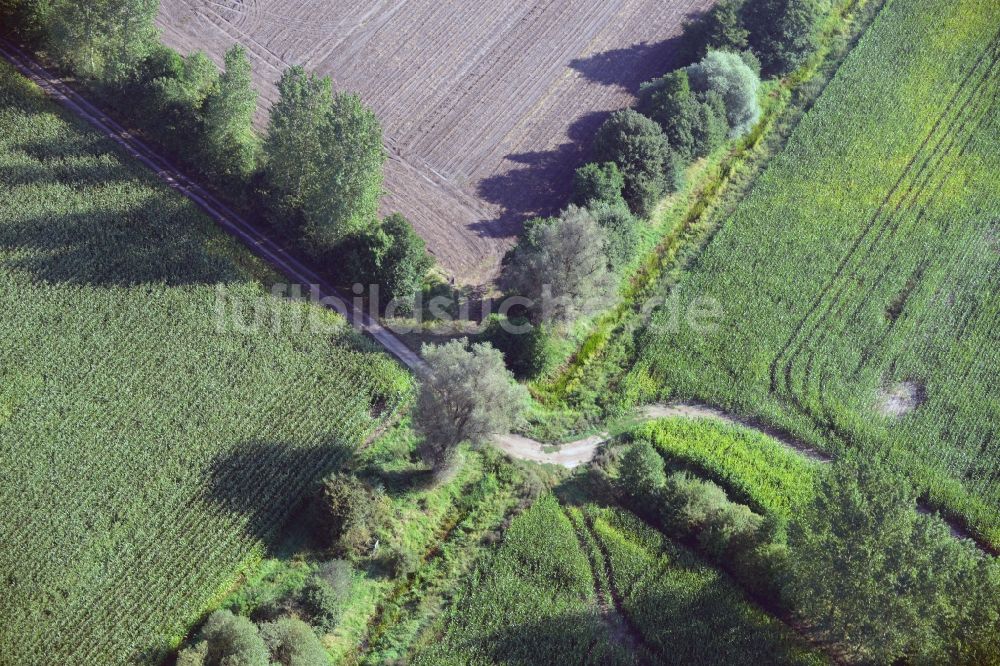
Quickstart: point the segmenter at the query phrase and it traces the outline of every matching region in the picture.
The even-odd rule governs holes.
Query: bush
[[[551,369],[557,360],[554,340],[545,327],[531,324],[527,319],[519,318],[505,319],[499,315],[491,315],[486,328],[477,341],[489,343],[503,354],[506,366],[518,380],[531,380],[543,375]],[[521,334],[514,331],[528,329]]]
[[[343,567],[345,571],[332,575],[314,575],[306,584],[301,593],[301,605],[313,625],[323,632],[329,632],[335,627],[339,619],[345,602],[350,592],[350,567],[345,561],[338,564]]]
[[[701,93],[717,92],[725,104],[728,123],[730,127],[730,137],[738,137],[748,132],[760,117],[761,110],[758,98],[760,80],[739,54],[717,51],[710,51],[703,60],[687,68],[692,89]]]
[[[178,666],[270,666],[270,657],[268,647],[260,636],[256,627],[248,619],[233,615],[230,611],[221,610],[213,613],[209,616],[194,645],[181,651],[178,656],[177,662]]]
[[[817,0],[748,0],[744,13],[744,22],[749,31],[749,44],[760,60],[766,74],[779,75],[788,73],[803,63],[816,46],[817,25],[822,14]]]
[[[599,225],[606,233],[606,240],[604,248],[610,270],[619,271],[629,264],[635,256],[639,240],[637,228],[639,223],[623,201],[617,204],[602,202],[598,202],[591,207],[590,212]]]
[[[325,479],[318,495],[314,500],[312,514],[315,527],[313,531],[316,542],[321,548],[328,548],[340,555],[355,557],[367,555],[375,538],[376,531],[386,521],[388,501],[383,492],[374,490],[351,474],[338,472]]]
[[[665,486],[664,497],[665,519],[683,534],[694,536],[701,547],[714,557],[719,558],[730,552],[741,552],[756,545],[758,533],[763,523],[763,518],[744,505],[730,502],[724,490],[714,483],[696,478],[685,472],[671,474]]]
[[[698,19],[684,24],[684,39],[685,45],[693,60],[698,60],[704,57],[709,50],[720,50],[739,51],[748,48],[749,31],[743,25],[743,12],[744,0],[722,0]]]
[[[574,183],[572,203],[578,206],[589,208],[598,202],[615,203],[624,203],[623,192],[625,183],[624,178],[614,161],[600,164],[589,163],[576,170],[574,177]]]
[[[432,261],[426,250],[426,244],[402,214],[393,214],[384,219],[380,225],[348,240],[342,252],[346,257],[349,272],[354,280],[365,285],[377,284],[380,288],[380,306],[385,307],[393,302],[393,313],[407,314],[412,312],[416,295],[422,287],[425,276],[432,266]]]
[[[661,457],[650,443],[645,441],[640,441],[631,445],[622,457],[620,469],[619,483],[624,493],[635,501],[646,499],[653,497],[664,487],[666,480],[663,461]]]
[[[261,625],[260,635],[269,648],[274,662],[283,666],[324,666],[332,663],[329,655],[311,627],[298,619],[290,618],[283,618],[274,622]]]
[[[595,157],[601,162],[614,162],[621,171],[625,181],[623,196],[633,212],[644,217],[649,215],[668,188],[665,172],[670,155],[667,139],[660,127],[653,121],[634,110],[628,109],[613,114],[599,129],[595,139],[594,150]]]

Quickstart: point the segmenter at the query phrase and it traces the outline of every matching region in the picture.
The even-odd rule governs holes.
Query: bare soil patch
[[[400,211],[412,221],[443,268],[461,284],[484,285],[496,275],[503,252],[510,246],[526,216],[551,213],[566,197],[573,169],[585,160],[590,137],[608,112],[631,104],[639,84],[674,67],[682,20],[709,8],[715,0],[530,0],[522,2],[403,0],[162,0],[158,23],[168,44],[184,52],[202,48],[220,64],[224,51],[237,41],[251,50],[256,80],[262,94],[261,123],[276,97],[275,83],[288,65],[301,64],[332,77],[338,89],[356,91],[376,110],[385,128],[389,156],[384,212]]]
[[[926,400],[926,391],[924,386],[918,382],[912,381],[904,381],[892,384],[879,390],[876,402],[876,407],[881,415],[893,418],[900,418],[916,409]]]

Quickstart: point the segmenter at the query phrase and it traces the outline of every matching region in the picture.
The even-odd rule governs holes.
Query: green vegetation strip
[[[788,519],[796,508],[803,506],[812,498],[813,480],[820,464],[790,450],[771,437],[749,429],[708,419],[671,418],[648,423],[631,430],[632,439],[650,442],[669,460],[708,476],[736,494],[738,500],[748,502],[754,509]]]

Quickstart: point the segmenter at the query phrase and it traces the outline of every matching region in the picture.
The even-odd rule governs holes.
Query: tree
[[[653,497],[666,485],[666,478],[663,459],[650,442],[646,440],[640,440],[631,445],[626,451],[620,463],[619,483],[623,491],[634,501],[642,501]]]
[[[687,68],[692,90],[706,95],[711,92],[717,93],[722,99],[725,105],[730,134],[734,138],[747,133],[759,119],[761,111],[758,95],[760,79],[744,61],[739,54],[717,51],[711,51],[699,62]]]
[[[623,175],[625,182],[623,194],[632,211],[641,216],[648,216],[668,188],[664,173],[670,155],[667,140],[659,126],[651,120],[630,108],[613,114],[599,129],[595,139],[594,152],[598,162],[615,162]]]
[[[270,666],[270,658],[269,649],[258,633],[257,627],[248,619],[234,615],[228,610],[218,610],[209,616],[194,645],[181,651],[177,661],[178,666]]]
[[[160,142],[173,152],[181,155],[188,154],[193,144],[200,143],[204,136],[205,126],[202,111],[204,103],[219,82],[219,72],[215,65],[204,52],[196,51],[183,59],[175,53],[156,50],[156,57],[145,63],[144,68],[156,76],[145,83],[141,88],[140,116],[139,121],[151,127]]]
[[[519,381],[534,379],[546,373],[556,361],[556,352],[554,339],[545,326],[531,325],[527,319],[521,318],[504,319],[498,315],[492,315],[489,319],[486,328],[477,340],[490,344],[502,353],[507,367]]]
[[[141,62],[158,45],[159,37],[154,24],[160,0],[89,0],[85,2],[74,0],[55,0],[51,9],[47,47],[54,56],[80,76],[120,85],[136,72]]]
[[[324,666],[332,663],[331,658],[311,627],[306,623],[294,618],[284,618],[260,626],[260,635],[269,648],[276,665],[287,666]]]
[[[854,660],[872,663],[892,663],[906,658],[928,663],[960,660],[969,647],[965,637],[992,633],[980,623],[995,623],[1000,616],[997,588],[990,590],[993,600],[980,607],[980,587],[989,584],[988,563],[972,547],[951,538],[944,523],[916,512],[916,496],[909,481],[899,475],[882,455],[863,460],[850,454],[838,460],[819,481],[814,501],[790,524],[788,542],[791,550],[785,594],[800,613],[830,637],[841,642]]]
[[[464,338],[439,345],[424,345],[422,353],[432,372],[422,382],[414,418],[416,428],[424,437],[421,454],[440,476],[451,469],[457,446],[464,442],[482,446],[495,434],[508,432],[521,420],[528,398],[526,389],[515,383],[511,374],[505,367],[502,354],[491,346],[482,343],[469,345]]]
[[[378,528],[388,519],[387,501],[382,492],[372,488],[353,475],[345,472],[336,472],[323,480],[319,493],[313,500],[311,513],[314,525],[314,536],[318,547],[332,549],[340,556],[359,556],[368,553]]]
[[[623,176],[614,162],[608,162],[600,164],[589,163],[577,169],[574,175],[574,182],[572,203],[578,206],[589,207],[598,202],[625,203],[622,194],[625,183]]]
[[[717,91],[710,90],[700,95],[698,120],[694,128],[694,137],[695,157],[707,156],[724,144],[730,129],[728,122],[725,102],[722,97]]]
[[[547,324],[565,324],[598,311],[613,295],[616,285],[613,275],[608,271],[608,258],[605,253],[607,235],[587,209],[570,206],[559,218],[541,219],[528,224],[523,239],[505,273],[504,282],[512,291],[533,300],[532,312],[536,322]]]
[[[639,222],[632,214],[624,202],[615,203],[597,202],[590,208],[590,212],[598,224],[606,233],[606,240],[604,246],[604,252],[607,258],[609,268],[613,271],[619,271],[632,261],[635,255],[639,240],[638,228]]]
[[[663,131],[671,148],[685,160],[691,160],[695,155],[695,128],[699,121],[699,103],[691,90],[687,70],[680,69],[642,85],[637,110],[657,123]]]
[[[760,60],[766,73],[781,75],[791,71],[803,63],[808,56],[816,47],[816,28],[822,12],[817,0],[748,0],[744,13],[744,22],[749,31],[749,44]]]
[[[382,306],[395,300],[398,312],[410,312],[416,295],[433,263],[426,249],[426,243],[414,230],[406,218],[399,214],[393,214],[384,219],[380,225],[349,240],[345,249],[348,259],[350,273],[360,282],[379,285]]]
[[[363,105],[357,96],[345,94],[333,95],[331,79],[308,73],[298,65],[285,72],[278,84],[279,100],[272,109],[270,127],[265,146],[268,189],[265,195],[274,223],[311,238],[313,252],[322,253],[353,233],[359,233],[375,223],[382,184],[382,168],[385,158],[380,126],[373,113]]]
[[[684,40],[694,61],[703,58],[709,50],[741,51],[748,47],[749,31],[744,27],[742,14],[745,0],[722,0],[699,18],[684,24]]]
[[[53,0],[0,0],[0,26],[3,26],[2,30],[7,31],[28,43],[35,44],[43,39],[48,28]]]
[[[260,140],[253,126],[258,96],[253,86],[251,65],[246,50],[240,45],[235,45],[225,54],[225,70],[219,79],[218,83],[204,101],[204,138],[202,142],[203,170],[232,188],[245,185],[256,168],[260,149]]]

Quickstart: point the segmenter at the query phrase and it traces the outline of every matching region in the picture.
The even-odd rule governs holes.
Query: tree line
[[[649,218],[665,196],[683,187],[685,172],[693,161],[711,155],[735,139],[747,134],[760,118],[761,77],[782,76],[802,65],[815,48],[819,22],[828,8],[818,0],[723,0],[700,18],[684,25],[683,52],[692,63],[642,85],[635,106],[612,114],[597,131],[591,149],[591,161],[576,171],[570,204],[558,217],[529,220],[516,248],[507,256],[501,285],[508,293],[528,297],[535,305],[513,311],[509,317],[512,324],[532,323],[532,334],[511,336],[496,317],[482,337],[499,347],[521,379],[543,375],[555,361],[555,346],[549,338],[581,319],[601,311],[615,294],[622,274],[635,261],[642,220]]]
[[[0,0],[0,13],[6,29],[23,42],[40,49],[182,165],[228,197],[246,201],[276,229],[323,265],[335,265],[346,281],[380,285],[384,302],[399,298],[405,306],[419,289],[432,264],[423,241],[398,213],[380,221],[378,213],[386,157],[379,120],[357,95],[334,90],[330,77],[320,77],[297,65],[286,70],[278,83],[279,99],[271,110],[267,132],[262,136],[254,127],[258,97],[246,48],[236,44],[225,55],[222,72],[202,51],[183,56],[162,44],[154,24],[159,0]]]

